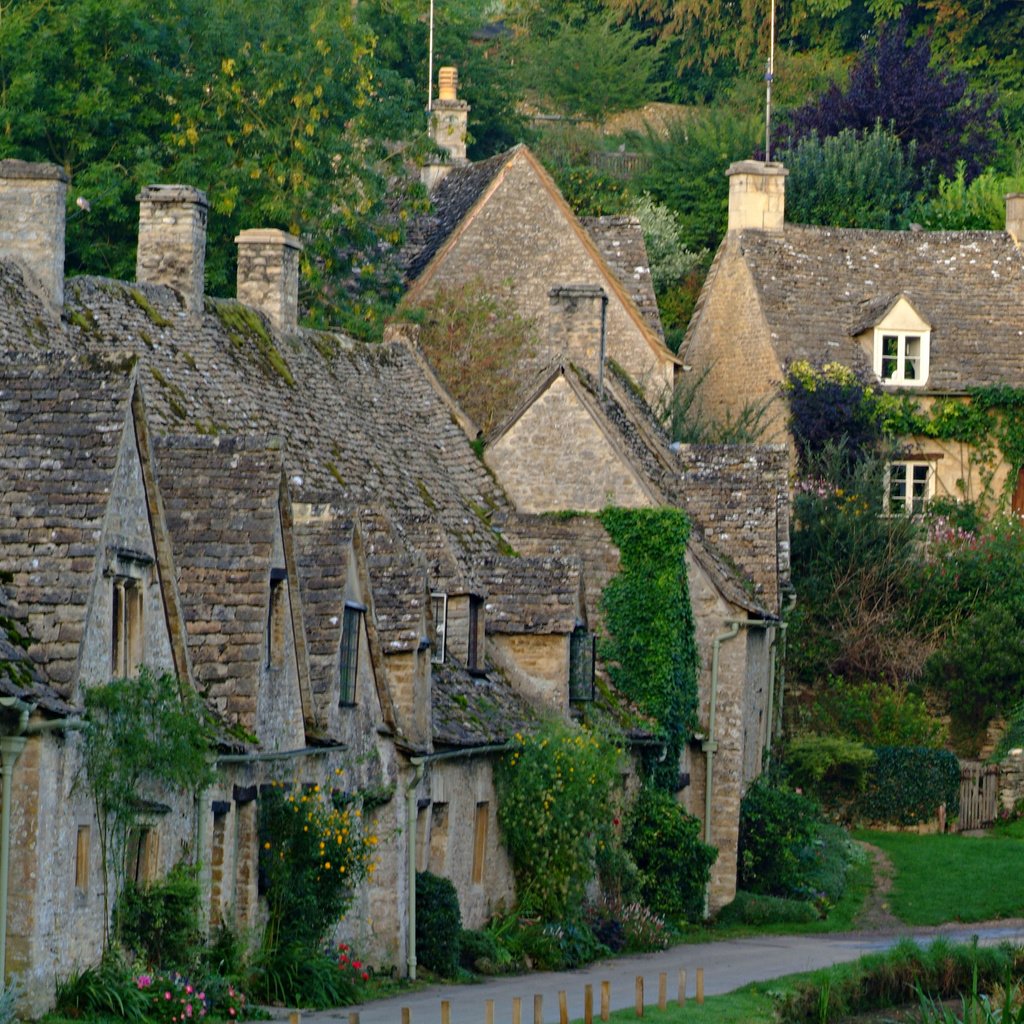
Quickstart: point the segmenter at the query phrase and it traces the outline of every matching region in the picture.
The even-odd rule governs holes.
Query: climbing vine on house
[[[600,520],[620,552],[620,570],[605,588],[601,600],[606,632],[599,650],[614,685],[657,722],[668,745],[668,756],[651,766],[657,782],[675,783],[679,751],[696,724],[698,658],[693,614],[689,599],[685,555],[691,527],[685,513],[675,509],[628,509],[609,507],[600,514]]]

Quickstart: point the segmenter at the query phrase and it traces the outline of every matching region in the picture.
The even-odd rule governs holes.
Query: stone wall
[[[494,193],[465,227],[419,298],[426,299],[440,287],[479,282],[483,291],[496,296],[511,295],[520,314],[536,323],[538,344],[533,357],[522,362],[521,380],[529,380],[563,355],[549,345],[549,289],[560,284],[607,284],[596,260],[567,221],[565,213],[548,192],[523,153],[514,157],[501,175]],[[672,366],[667,351],[659,358],[620,299],[610,291],[607,319],[607,354],[639,382],[652,397],[660,397],[672,383]],[[598,366],[594,363],[584,367],[596,376]]]
[[[492,632],[488,635],[489,653],[507,676],[512,687],[530,701],[543,704],[560,712],[568,708],[569,642],[565,634],[497,634]]]
[[[137,282],[168,285],[180,292],[186,309],[193,314],[203,313],[206,232],[209,203],[205,194],[197,189],[181,185],[149,185],[136,197],[140,204],[136,273]]]
[[[612,503],[626,508],[651,504],[649,494],[622,454],[585,408],[564,376],[557,376],[547,389],[510,428],[485,449],[485,459],[520,512],[534,513],[555,509],[597,511]]]

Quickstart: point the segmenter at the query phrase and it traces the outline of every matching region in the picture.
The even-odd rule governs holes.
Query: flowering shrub
[[[319,786],[289,790],[277,782],[260,797],[260,868],[266,883],[268,921],[263,943],[265,951],[274,951],[294,942],[315,949],[342,917],[353,899],[356,884],[374,869],[375,834],[364,829],[360,808],[339,794],[326,792]]]
[[[584,729],[553,722],[531,737],[516,734],[517,747],[500,761],[495,772],[499,803],[497,817],[512,861],[522,901],[547,920],[562,920],[582,904],[584,890],[595,871],[595,857],[612,817],[610,806],[612,785],[618,771],[619,751],[608,741]]]
[[[205,991],[198,990],[189,980],[178,974],[150,974],[142,973],[135,978],[135,985],[148,996],[147,1018],[159,1024],[184,1024],[188,1021],[205,1017],[210,1008]]]
[[[598,939],[615,951],[638,952],[647,952],[667,949],[671,942],[672,934],[664,919],[652,911],[641,900],[626,902],[610,896],[599,903],[587,907],[586,918]]]

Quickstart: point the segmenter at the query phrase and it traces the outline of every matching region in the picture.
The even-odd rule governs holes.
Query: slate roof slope
[[[274,541],[279,517],[278,501],[282,459],[280,447],[269,447],[265,438],[175,436],[156,439],[157,474],[178,578],[178,585],[191,659],[198,687],[226,724],[254,732],[265,634]]]
[[[495,675],[471,675],[461,666],[449,659],[444,664],[434,666],[433,683],[432,731],[435,750],[447,747],[468,748],[508,742],[513,739],[516,732],[532,731],[538,716],[530,704],[514,692],[509,685]]]
[[[51,346],[50,335],[57,326],[54,322],[53,315],[27,286],[20,267],[12,262],[0,260],[0,346],[8,339],[17,339],[19,348],[47,349]]]
[[[8,612],[34,640],[28,652],[42,677],[62,701],[73,700],[78,656],[97,558],[120,445],[129,420],[134,374],[84,370],[52,356],[41,365],[18,365],[7,359],[0,385],[0,569],[11,573]]]
[[[641,225],[638,219],[632,216],[581,217],[581,222],[594,242],[605,261],[613,271],[651,328],[663,339],[664,333],[651,276],[650,265]]]
[[[504,504],[504,497],[472,451],[464,435],[406,343],[363,344],[338,334],[300,329],[283,338],[268,332],[264,318],[234,301],[207,299],[203,315],[189,319],[176,292],[162,286],[124,283],[87,277],[66,282],[66,322],[50,336],[52,345],[91,358],[101,354],[139,359],[139,376],[146,386],[148,411],[155,431],[279,435],[283,440],[285,469],[297,501],[306,493],[338,492],[350,508],[380,503],[442,572],[470,575],[475,557],[495,551],[496,539],[486,520],[488,511]],[[31,341],[13,329],[0,335],[0,350],[31,350]]]
[[[568,634],[576,626],[579,613],[583,611],[582,590],[582,569],[578,558],[550,556],[540,558],[499,556],[486,562],[481,574],[488,595],[486,603],[486,632],[491,633]]]
[[[413,280],[420,275],[456,227],[471,209],[502,168],[512,159],[519,146],[479,162],[453,167],[439,183],[431,194],[431,211],[416,218],[407,226],[405,243],[399,257],[399,262],[408,280]]]
[[[1024,256],[1006,232],[898,232],[792,226],[787,224],[780,234],[744,230],[737,241],[758,292],[772,338],[783,364],[798,358],[817,362],[835,360],[854,366],[871,366],[850,332],[868,327],[903,292],[931,327],[929,390],[950,392],[999,383],[1024,385]]]

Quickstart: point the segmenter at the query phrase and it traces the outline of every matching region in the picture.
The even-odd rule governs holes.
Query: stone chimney
[[[1006,209],[1005,230],[1011,237],[1016,245],[1020,245],[1024,237],[1024,193],[1012,193],[1005,196]]]
[[[279,229],[249,229],[241,232],[234,240],[238,248],[236,293],[238,300],[263,312],[278,332],[295,330],[298,320],[298,292],[299,258],[303,245],[298,237]]]
[[[586,370],[600,378],[603,373],[605,354],[605,320],[608,298],[603,288],[592,284],[568,284],[555,286],[549,290],[549,339],[553,350],[567,353]]]
[[[747,160],[733,163],[725,173],[729,178],[728,232],[750,229],[779,233],[783,230],[785,210],[785,178],[789,171],[780,163]]]
[[[449,155],[444,163],[428,163],[422,168],[421,181],[430,192],[452,167],[467,164],[466,146],[469,104],[457,99],[458,79],[457,69],[453,67],[441,67],[438,73],[438,96],[432,103],[429,124],[429,134],[433,142]]]
[[[0,257],[16,260],[26,273],[26,283],[56,314],[63,308],[65,245],[65,205],[68,177],[60,166],[43,163],[30,163],[19,160],[0,160]]]
[[[203,305],[206,235],[209,204],[205,193],[192,187],[180,185],[148,185],[136,198],[140,205],[136,276],[137,282],[168,285],[181,293],[187,310],[193,314],[202,313]]]

